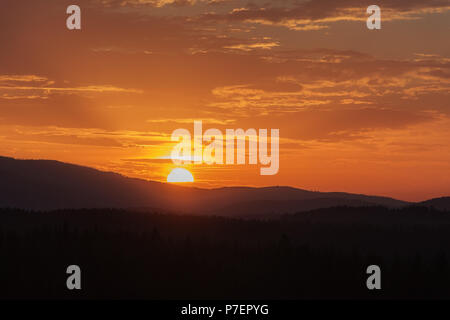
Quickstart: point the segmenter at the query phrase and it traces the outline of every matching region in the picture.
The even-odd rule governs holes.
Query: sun
[[[174,168],[167,177],[167,182],[175,183],[184,182],[194,182],[194,179],[191,173],[187,170],[183,168]]]

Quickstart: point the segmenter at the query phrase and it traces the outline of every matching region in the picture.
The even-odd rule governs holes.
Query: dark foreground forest
[[[339,207],[283,216],[268,220],[251,220],[166,214],[148,211],[100,210],[66,210],[47,212],[32,212],[10,209],[0,209],[0,298],[45,298],[194,299],[299,299],[324,298],[450,298],[450,267],[448,261],[450,250],[450,213],[419,207],[411,207],[397,210],[374,207],[356,208]],[[373,264],[380,265],[382,274],[382,290],[370,292],[366,287],[366,267]],[[74,264],[80,266],[82,271],[82,290],[70,291],[66,287],[66,267]]]

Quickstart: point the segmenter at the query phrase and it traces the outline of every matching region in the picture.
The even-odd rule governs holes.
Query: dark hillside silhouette
[[[436,198],[432,199],[419,203],[419,205],[430,207],[432,207],[439,210],[449,210],[450,212],[450,197],[442,197],[440,198]]]
[[[261,188],[239,187],[230,187],[214,189],[201,189],[129,178],[113,173],[100,171],[90,168],[53,161],[43,160],[17,160],[10,158],[0,157],[0,207],[10,207],[27,209],[46,210],[69,208],[153,208],[198,214],[216,214],[240,216],[265,215],[276,213],[291,213],[319,208],[345,205],[350,206],[363,206],[380,205],[392,208],[402,207],[409,203],[389,198],[343,193],[326,193],[309,191],[288,187],[269,187]]]
[[[90,210],[63,210],[52,212],[30,212],[8,209],[0,210],[0,298],[52,298],[195,299],[299,299],[322,298],[450,298],[450,270],[449,266],[450,214],[421,207],[392,210],[379,207],[347,208],[349,207],[323,209],[284,217],[279,220],[242,220],[230,218],[161,214],[150,212],[100,209]],[[82,291],[68,291],[65,286],[67,265],[76,264],[82,268]],[[365,286],[367,265],[378,264],[382,270],[382,291],[368,291]],[[383,222],[376,216],[378,212],[383,218]],[[411,214],[416,218],[410,221]]]
[[[385,298],[450,298],[450,245],[450,214],[447,197],[415,204],[389,198],[354,194],[313,192],[289,187],[269,187],[263,188],[231,187],[208,190],[128,178],[121,175],[55,161],[37,160],[17,160],[0,156],[0,298],[59,298],[222,299]],[[366,287],[366,268],[373,263],[382,267],[383,288],[382,292],[369,292]],[[65,286],[67,265],[81,265],[84,289],[78,292],[68,291]]]

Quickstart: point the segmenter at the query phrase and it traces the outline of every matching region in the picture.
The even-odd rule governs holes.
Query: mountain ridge
[[[107,172],[92,168],[53,160],[22,160],[0,156],[0,207],[11,207],[38,210],[93,208],[120,208],[149,207],[182,212],[204,214],[237,215],[263,213],[292,213],[333,206],[367,206],[376,205],[395,208],[416,204],[420,205],[446,207],[448,202],[445,197],[414,203],[388,197],[340,192],[324,192],[312,191],[286,186],[248,187],[250,186],[225,187],[206,189],[176,185],[160,182],[127,177],[119,173]]]

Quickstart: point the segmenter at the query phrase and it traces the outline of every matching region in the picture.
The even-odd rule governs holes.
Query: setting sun
[[[184,182],[194,182],[194,179],[192,175],[188,170],[181,168],[174,168],[167,177],[167,182],[175,183]]]

